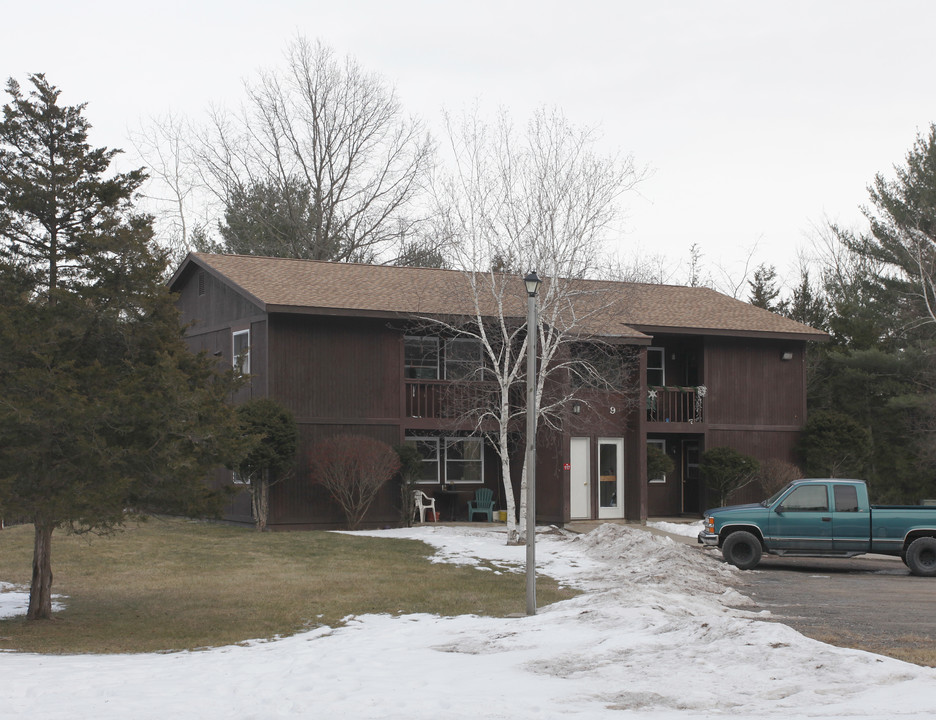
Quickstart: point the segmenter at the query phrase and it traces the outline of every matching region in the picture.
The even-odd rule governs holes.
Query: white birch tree
[[[516,392],[526,381],[526,297],[521,277],[533,269],[545,280],[538,297],[537,355],[540,368],[536,381],[537,422],[557,427],[571,398],[569,374],[607,386],[608,382],[594,363],[575,354],[573,345],[584,341],[594,346],[621,298],[618,284],[589,280],[607,269],[606,243],[618,229],[622,196],[644,177],[631,158],[598,153],[595,131],[575,127],[558,111],[536,111],[523,132],[518,132],[503,111],[493,123],[484,123],[476,114],[446,121],[452,167],[434,186],[441,235],[452,249],[453,265],[465,273],[465,319],[433,320],[449,334],[480,340],[485,358],[484,377],[494,389],[488,401],[473,408],[474,428],[490,437],[500,459],[508,513],[508,542],[524,542],[526,467],[521,468],[520,511],[516,514],[511,476],[511,431],[526,411]],[[547,392],[550,386],[567,390]]]

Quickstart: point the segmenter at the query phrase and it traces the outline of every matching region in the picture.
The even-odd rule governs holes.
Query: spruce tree
[[[59,106],[60,92],[41,75],[29,76],[34,89],[26,96],[13,79],[6,85],[10,98],[0,122],[0,354],[0,503],[7,517],[31,522],[36,530],[28,619],[51,617],[51,539],[55,528],[102,533],[119,527],[129,516],[157,511],[196,514],[215,511],[220,497],[203,483],[208,468],[237,453],[240,440],[234,413],[225,401],[235,380],[230,373],[222,374],[212,359],[188,353],[173,299],[162,281],[166,263],[154,244],[150,218],[133,212],[132,199],[144,176],[142,171],[106,174],[117,151],[90,147],[84,106]]]
[[[750,304],[776,313],[780,307],[777,301],[780,292],[777,283],[775,266],[762,264],[755,270],[753,280],[748,282],[751,294],[749,300]]]

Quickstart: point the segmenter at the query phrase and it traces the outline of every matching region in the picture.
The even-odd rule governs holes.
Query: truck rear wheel
[[[726,561],[742,570],[752,569],[758,564],[762,556],[762,548],[759,539],[751,533],[744,531],[734,531],[724,541],[722,545],[723,556]]]
[[[936,577],[936,538],[930,537],[920,537],[913,541],[906,550],[906,563],[912,574],[924,577]]]

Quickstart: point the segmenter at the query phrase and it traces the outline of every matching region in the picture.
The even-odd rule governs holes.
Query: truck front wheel
[[[906,563],[912,574],[924,577],[932,577],[936,576],[936,538],[930,537],[920,537],[913,541],[909,546],[906,552]]]
[[[747,531],[735,531],[726,538],[722,545],[723,556],[726,561],[742,570],[752,569],[758,564],[762,556],[762,549],[761,544],[757,537]]]

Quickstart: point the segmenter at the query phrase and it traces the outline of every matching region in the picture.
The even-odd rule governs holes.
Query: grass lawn
[[[429,562],[433,549],[418,541],[353,536],[324,532],[257,533],[250,529],[208,522],[156,518],[127,526],[122,532],[110,537],[73,536],[57,530],[53,536],[53,594],[65,595],[65,608],[50,621],[30,623],[21,618],[0,620],[0,648],[45,653],[110,653],[166,651],[225,645],[252,639],[291,634],[317,625],[339,625],[345,616],[369,613],[403,614],[421,612],[443,615],[473,614],[499,616],[525,611],[524,573],[498,573]],[[0,580],[28,587],[31,571],[33,526],[17,526],[0,531]],[[539,606],[572,596],[574,591],[559,588],[552,579],[540,576],[536,585]]]

